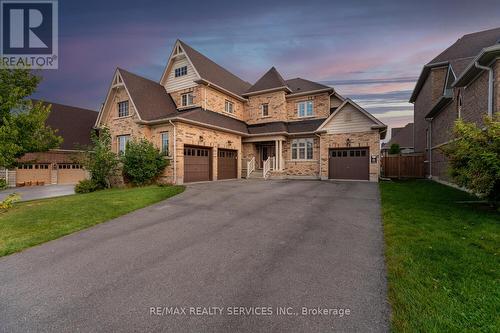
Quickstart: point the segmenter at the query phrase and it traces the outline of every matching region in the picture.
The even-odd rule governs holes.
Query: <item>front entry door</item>
[[[270,145],[264,145],[260,146],[261,153],[260,154],[260,160],[259,167],[262,168],[263,168],[263,164],[265,160],[266,160],[270,157],[274,157],[275,155],[275,147]]]

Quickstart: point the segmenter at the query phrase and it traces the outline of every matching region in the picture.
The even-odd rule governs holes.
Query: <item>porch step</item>
[[[263,176],[263,171],[261,170],[256,170],[254,171],[250,174],[248,178],[250,179],[261,178],[262,180]]]

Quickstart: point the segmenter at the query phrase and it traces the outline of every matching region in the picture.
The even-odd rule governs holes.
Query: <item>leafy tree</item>
[[[94,130],[91,134],[91,147],[85,154],[85,156],[82,162],[87,171],[89,171],[91,180],[95,186],[95,189],[107,188],[111,187],[111,178],[116,175],[118,168],[119,161],[116,155],[111,149],[112,141],[110,131],[106,128],[101,128],[98,135]]]
[[[62,138],[56,135],[56,131],[45,124],[50,112],[50,105],[45,105],[41,102],[33,103],[28,97],[34,93],[41,80],[41,76],[36,76],[32,71],[28,70],[0,68],[0,167],[11,167],[15,165],[16,159],[29,152],[33,152],[46,151],[50,149],[58,147],[62,140]]]
[[[461,119],[456,121],[454,128],[454,140],[446,147],[442,149],[444,153],[449,159],[450,174],[456,183],[461,186],[465,187],[478,195],[483,196],[493,201],[500,202],[500,116],[497,114],[494,118],[486,117],[484,121],[484,128],[480,128],[474,123],[465,122]]]
[[[389,154],[399,154],[401,150],[400,147],[400,145],[396,143],[392,143],[389,150]]]
[[[123,173],[126,179],[130,181],[135,185],[142,185],[150,183],[161,174],[169,162],[159,150],[149,141],[143,139],[138,141],[128,141],[125,152],[122,156],[123,169]]]

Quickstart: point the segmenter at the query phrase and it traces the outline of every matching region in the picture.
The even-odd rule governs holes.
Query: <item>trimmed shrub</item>
[[[84,179],[86,180],[81,180],[75,187],[75,192],[80,194],[84,193],[88,193],[103,189],[104,188],[100,185],[89,179]]]
[[[153,182],[162,172],[168,166],[169,162],[161,152],[148,141],[143,139],[138,141],[128,141],[125,152],[121,159],[123,166],[123,174],[125,179],[135,185],[141,186]]]
[[[2,190],[6,188],[7,188],[7,181],[4,179],[0,179],[0,190]]]
[[[453,179],[458,185],[465,187],[480,196],[498,203],[500,200],[500,115],[497,115],[493,118],[489,117],[485,117],[484,122],[484,127],[478,127],[475,123],[465,122],[460,119],[456,121],[454,129],[454,139],[449,145],[442,148],[445,154],[449,159],[450,172]]]
[[[400,147],[400,145],[396,143],[392,143],[389,150],[389,154],[399,154],[401,150]]]
[[[13,207],[15,203],[21,200],[21,196],[19,194],[15,193],[12,193],[8,195],[4,200],[0,201],[0,212],[6,211],[7,210]]]

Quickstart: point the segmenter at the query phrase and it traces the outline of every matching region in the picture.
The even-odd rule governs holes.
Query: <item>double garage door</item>
[[[184,149],[184,182],[208,181],[212,180],[212,160],[211,156],[212,156],[211,148],[204,148],[200,147],[186,146]],[[218,149],[217,164],[218,165],[217,172],[217,179],[230,179],[237,178],[237,151],[225,149]]]
[[[87,177],[85,170],[79,164],[67,163],[58,164],[54,165],[46,163],[41,163],[37,164],[23,164],[18,167],[16,171],[16,183],[21,184],[44,184],[46,185],[54,183],[59,184],[75,184]]]
[[[369,148],[344,148],[342,149],[329,149],[329,178],[333,179],[368,180],[369,180]]]

